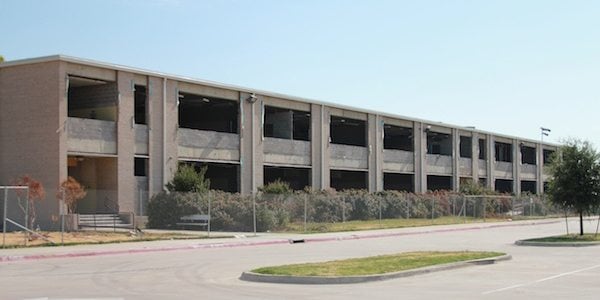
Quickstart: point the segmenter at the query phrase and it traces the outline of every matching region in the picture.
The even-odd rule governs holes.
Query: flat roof
[[[460,126],[441,122],[422,119],[395,114],[365,109],[334,103],[273,92],[206,80],[154,71],[126,66],[118,64],[113,64],[99,61],[76,57],[58,54],[54,55],[19,60],[7,61],[0,63],[0,68],[6,67],[55,61],[60,61],[107,69],[124,71],[142,75],[164,78],[171,80],[214,87],[219,88],[249,93],[288,100],[303,102],[362,113],[377,115],[390,118],[425,123],[423,124],[462,130],[468,132],[473,132],[481,134],[489,134],[504,138],[513,139],[536,144],[541,143],[541,141],[480,130],[471,126]],[[558,146],[557,144],[544,142],[543,144],[549,146]]]

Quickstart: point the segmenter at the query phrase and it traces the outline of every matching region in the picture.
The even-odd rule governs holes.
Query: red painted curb
[[[202,249],[264,246],[290,243],[289,239],[277,240],[254,242],[242,242],[202,244],[172,247],[133,249],[121,250],[114,250],[75,252],[68,253],[50,254],[18,255],[0,256],[0,263],[7,262],[32,261],[46,259],[83,257],[111,255],[162,252]],[[353,240],[379,238],[415,235],[437,233],[466,231],[508,227],[513,227],[543,225],[556,223],[561,221],[544,221],[521,224],[500,224],[485,226],[476,226],[461,228],[438,229],[409,232],[404,232],[357,235],[317,238],[307,238],[303,240],[306,242],[324,242]]]

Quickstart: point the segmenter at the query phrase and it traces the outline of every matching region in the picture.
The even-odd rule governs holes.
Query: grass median
[[[251,271],[255,273],[269,275],[308,276],[328,277],[337,276],[362,276],[397,272],[431,266],[501,256],[505,253],[493,252],[480,252],[462,251],[460,252],[409,252],[397,254],[376,256],[370,257],[331,261],[319,263],[311,263],[266,267],[256,269]]]
[[[578,235],[580,234],[573,234],[556,236],[544,237],[541,238],[527,239],[523,241],[532,242],[557,243],[566,243],[589,242],[600,242],[600,235],[589,233],[591,234]]]
[[[396,219],[368,220],[351,221],[332,223],[308,223],[306,227],[306,233],[340,232],[347,231],[355,231],[381,229],[403,228],[410,227],[416,227],[436,225],[445,225],[471,223],[494,222],[503,222],[511,220],[507,218],[485,218],[487,219],[468,217],[443,216],[438,218],[430,219],[419,218],[407,219],[400,218]],[[304,232],[304,223],[290,223],[282,230],[278,230],[278,232]]]

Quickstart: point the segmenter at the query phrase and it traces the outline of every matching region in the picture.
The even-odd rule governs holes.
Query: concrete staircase
[[[127,223],[116,214],[79,214],[79,221],[78,219],[79,228],[133,228],[132,224]]]

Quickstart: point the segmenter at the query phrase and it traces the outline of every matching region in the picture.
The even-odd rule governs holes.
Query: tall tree
[[[561,146],[551,159],[550,167],[552,178],[549,183],[549,188],[548,193],[552,202],[566,209],[573,209],[579,214],[580,222],[580,235],[584,235],[583,222],[583,214],[593,212],[600,204],[600,155],[589,142],[572,139],[567,141],[565,145]]]

